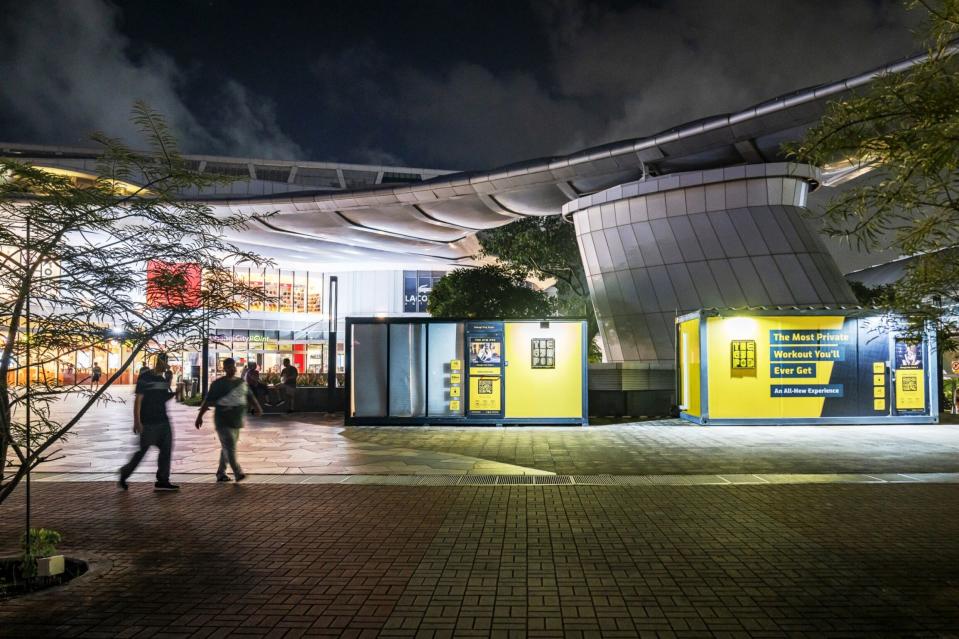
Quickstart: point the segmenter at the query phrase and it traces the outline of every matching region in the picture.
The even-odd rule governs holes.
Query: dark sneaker
[[[180,487],[169,482],[155,482],[154,487],[154,492],[169,492],[178,491]]]
[[[238,482],[242,481],[247,478],[247,475],[245,473],[241,473],[236,476],[236,481]]]
[[[230,477],[228,475],[224,474],[220,475],[219,474],[216,476],[217,482],[228,482],[232,481]]]
[[[117,483],[118,488],[119,488],[124,491],[128,490],[128,485],[126,479],[121,474]]]

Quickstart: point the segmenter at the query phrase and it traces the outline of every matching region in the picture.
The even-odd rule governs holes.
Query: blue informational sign
[[[829,345],[812,345],[810,346],[770,346],[770,361],[779,362],[804,362],[827,361],[845,361],[845,346]]]
[[[792,378],[796,379],[807,378],[815,378],[817,375],[817,363],[770,363],[770,377],[775,378]]]
[[[842,398],[844,395],[844,388],[842,384],[805,384],[801,385],[770,385],[770,397],[811,397]]]

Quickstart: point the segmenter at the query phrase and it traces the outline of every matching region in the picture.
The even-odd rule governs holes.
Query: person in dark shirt
[[[256,362],[250,362],[245,375],[243,378],[246,382],[252,394],[257,400],[261,404],[265,403],[267,392],[266,386],[262,383],[258,366]],[[250,413],[254,412],[251,406]]]
[[[246,382],[241,378],[236,376],[236,364],[234,358],[228,358],[223,361],[224,376],[213,382],[201,407],[195,423],[197,429],[201,428],[204,414],[208,411],[211,405],[215,407],[214,414],[214,423],[216,432],[221,444],[221,451],[218,469],[216,473],[217,481],[222,482],[231,481],[226,472],[227,462],[233,470],[235,481],[242,481],[246,476],[242,471],[236,456],[236,449],[248,402],[252,405],[255,414],[260,415],[262,411],[256,397],[252,395]]]
[[[118,484],[125,491],[128,487],[126,482],[151,446],[157,446],[159,450],[158,467],[154,491],[176,491],[180,487],[170,483],[170,473],[173,439],[171,426],[167,413],[166,404],[173,396],[163,375],[168,366],[166,354],[161,353],[156,356],[154,368],[140,372],[135,391],[133,430],[140,437],[139,448],[127,464],[120,469],[120,478]]]
[[[283,363],[284,367],[280,372],[282,400],[286,402],[287,408],[286,413],[293,413],[295,408],[296,382],[298,371],[292,364],[289,358],[284,358]]]

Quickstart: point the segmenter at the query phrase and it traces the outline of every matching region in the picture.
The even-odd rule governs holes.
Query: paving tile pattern
[[[342,436],[342,417],[297,413],[290,416],[278,415],[248,418],[238,445],[239,458],[245,472],[273,474],[455,474],[475,473],[516,474],[550,474],[545,471],[437,450],[420,450],[353,441]],[[127,401],[96,406],[75,426],[66,442],[61,446],[64,456],[41,467],[46,472],[113,473],[131,456],[137,446],[137,436],[132,433],[132,388],[122,388],[113,394],[118,399]],[[217,466],[220,446],[212,425],[212,415],[207,415],[204,427],[198,431],[193,425],[199,409],[171,402],[168,409],[174,431],[173,472],[179,473],[213,474]],[[72,415],[78,404],[76,399],[68,399],[55,406],[55,414],[62,416]],[[152,448],[137,470],[155,473],[157,450]]]
[[[318,485],[190,485],[180,494],[152,494],[141,484],[122,494],[103,482],[36,485],[36,523],[63,530],[67,553],[90,553],[112,561],[112,567],[62,590],[0,604],[0,637],[295,637],[300,636],[383,637],[654,637],[796,637],[955,636],[959,628],[959,508],[955,484],[846,484],[610,487],[588,486],[437,487]],[[0,506],[0,555],[9,552],[21,526],[19,500]]]
[[[569,475],[628,474],[854,473],[959,472],[959,424],[875,426],[801,426],[697,427],[676,419],[633,424],[571,428],[549,427],[474,428],[450,427],[401,428],[393,427],[346,428],[342,435],[357,443],[449,453]]]
[[[870,473],[959,473],[959,424],[891,426],[797,426],[701,427],[675,420],[592,427],[383,427],[343,428],[341,415],[298,414],[249,419],[239,441],[239,456],[246,472],[273,475],[367,474],[630,475],[678,475]],[[99,406],[86,415],[62,447],[63,457],[40,467],[43,472],[112,473],[133,453],[137,441],[132,429],[130,403]],[[175,433],[173,473],[212,474],[217,466],[219,447],[210,416],[204,429],[198,431],[192,426],[198,409],[171,403],[171,415]],[[149,452],[139,470],[155,473],[156,451]],[[68,399],[56,408],[68,415],[73,405]]]

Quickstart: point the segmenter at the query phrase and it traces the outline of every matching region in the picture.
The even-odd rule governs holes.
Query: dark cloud
[[[446,58],[447,65],[432,69],[397,65],[388,53],[370,44],[324,56],[314,68],[327,118],[359,108],[375,114],[355,150],[360,155],[382,148],[382,139],[397,142],[391,152],[415,163],[443,167],[480,168],[574,150],[611,141],[647,135],[704,116],[736,110],[789,91],[851,75],[913,52],[917,47],[910,32],[916,20],[897,2],[865,0],[783,2],[766,0],[722,2],[683,1],[618,9],[586,2],[536,2],[538,19],[529,38],[543,38],[548,62],[545,67],[494,71],[480,63]]]
[[[600,142],[651,134],[686,121],[735,110],[787,92],[855,74],[913,52],[917,48],[911,32],[917,16],[906,12],[900,2],[806,0],[788,3],[780,0],[705,2],[701,0],[675,0],[657,7],[637,6],[619,12],[597,11],[594,5],[568,1],[542,5],[555,58],[551,71],[560,95],[591,101],[608,120]],[[590,143],[586,138],[572,140],[572,148]]]
[[[8,140],[68,144],[83,143],[90,131],[98,130],[136,142],[137,134],[129,119],[132,102],[142,99],[165,115],[185,150],[202,153],[284,158],[291,159],[302,155],[301,148],[281,131],[272,103],[231,78],[217,78],[210,92],[216,99],[216,114],[201,121],[186,100],[194,82],[210,83],[195,69],[181,69],[167,53],[146,47],[134,58],[128,39],[118,30],[118,10],[100,0],[73,0],[61,2],[12,3],[6,6],[0,36],[4,44],[0,51],[0,106],[9,120],[16,123],[5,136]]]

